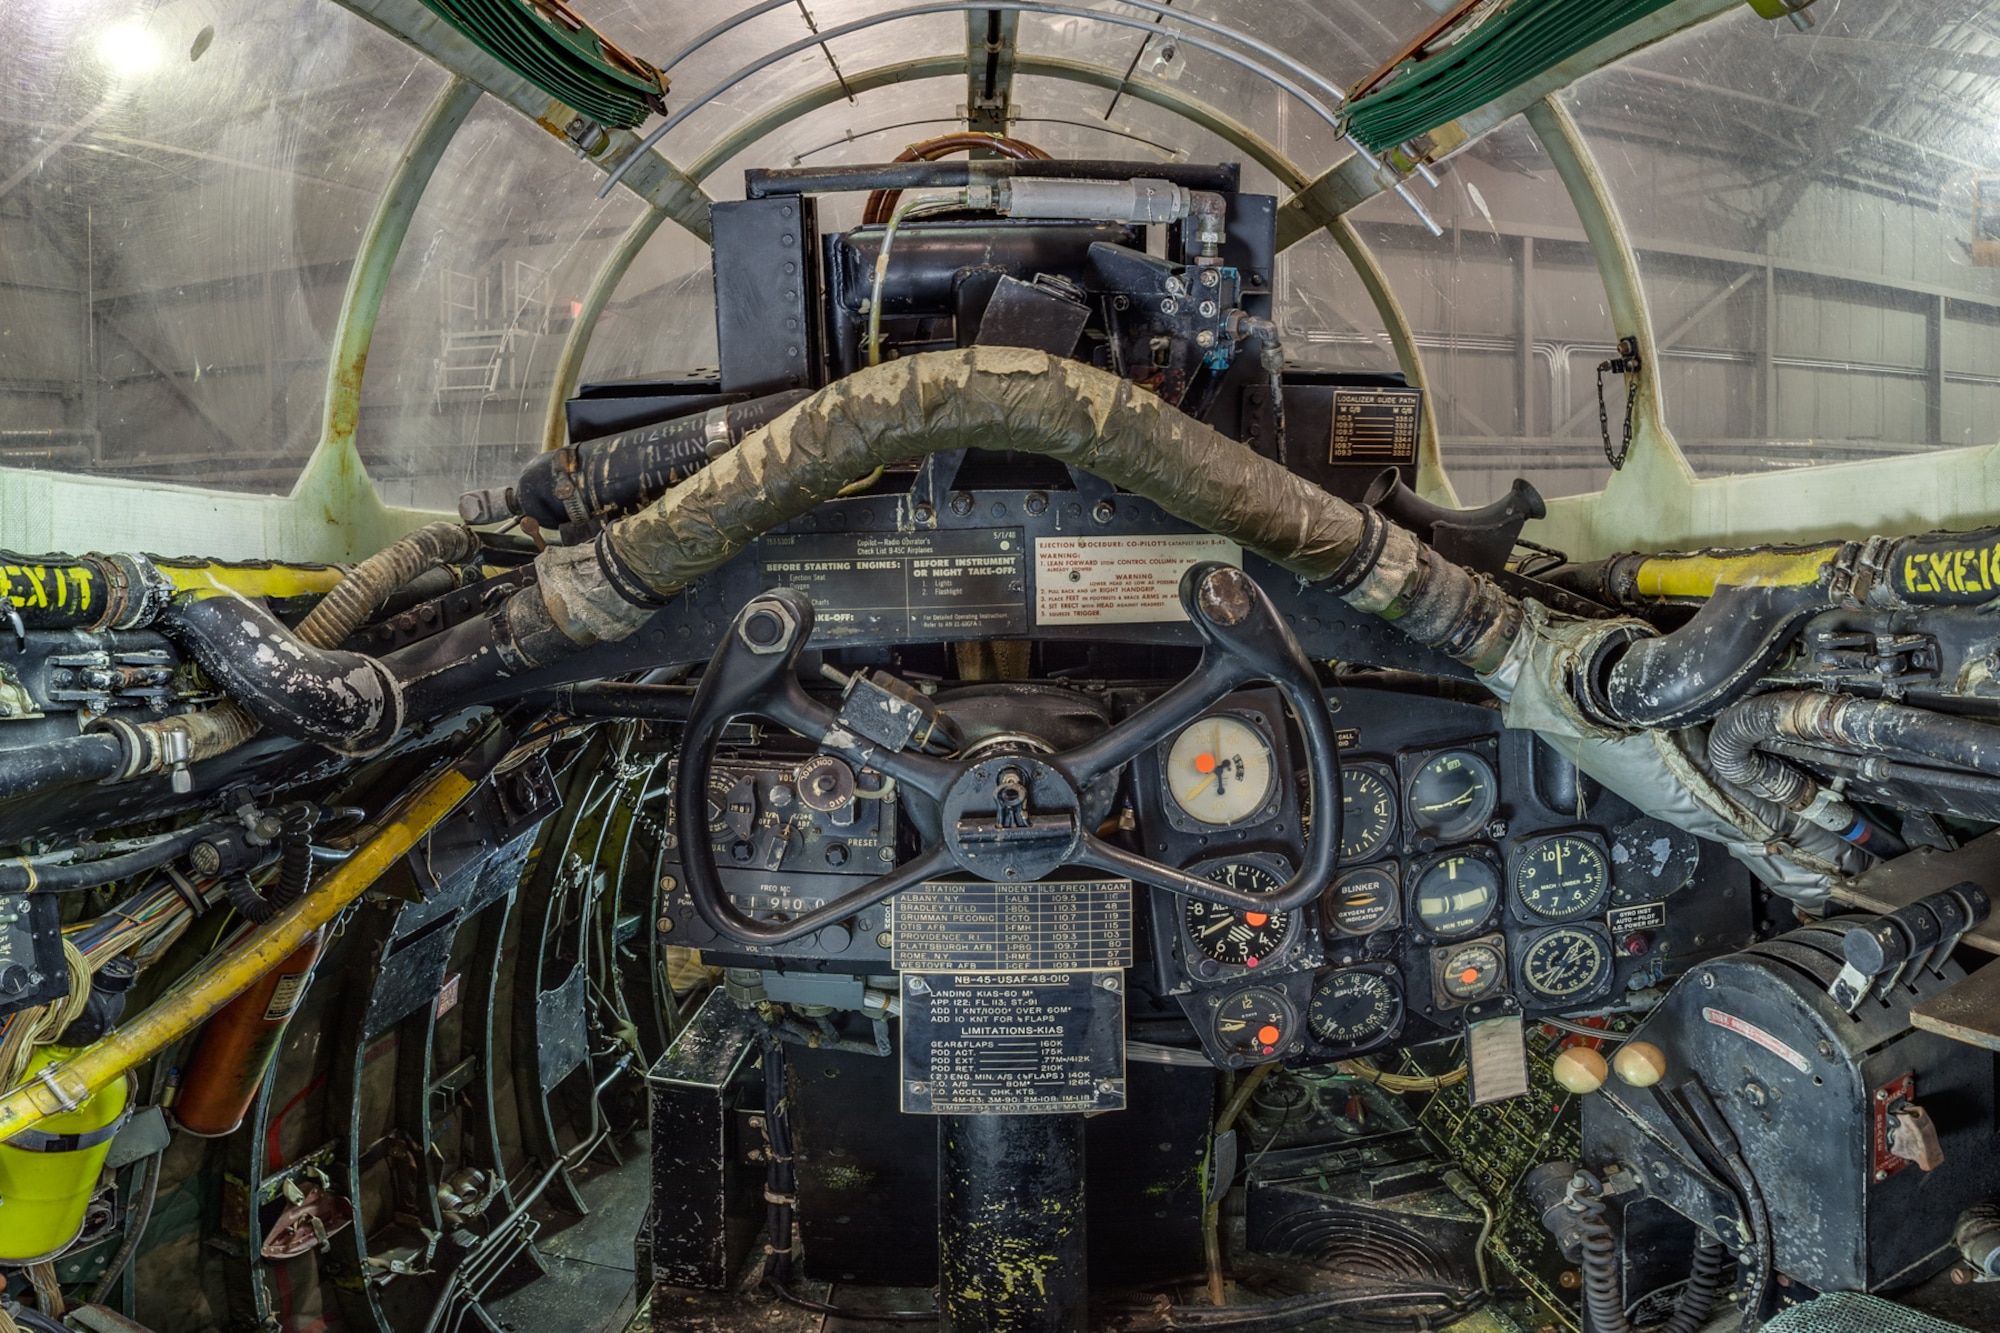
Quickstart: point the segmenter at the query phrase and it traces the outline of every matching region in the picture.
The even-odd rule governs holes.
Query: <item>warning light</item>
[[[1194,762],[1196,770],[1203,774],[1208,774],[1214,771],[1217,761],[1213,755],[1204,753],[1197,756]]]
[[[1267,1050],[1275,1047],[1282,1034],[1277,1026],[1267,1024],[1259,1029],[1257,1036],[1258,1040]]]

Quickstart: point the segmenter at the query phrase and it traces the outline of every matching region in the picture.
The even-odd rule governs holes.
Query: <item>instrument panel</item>
[[[1725,853],[1640,812],[1596,785],[1529,733],[1505,731],[1492,707],[1449,699],[1354,688],[1331,695],[1342,750],[1340,868],[1317,902],[1295,913],[1241,914],[1155,890],[1153,920],[1158,988],[1177,997],[1212,1059],[1228,1068],[1278,1059],[1339,1059],[1458,1034],[1467,1021],[1509,1014],[1536,1017],[1603,1011],[1625,994],[1660,985],[1700,959],[1747,942],[1751,935],[1749,878]],[[1149,854],[1243,889],[1274,891],[1300,862],[1310,821],[1309,796],[1265,775],[1300,771],[1282,709],[1269,691],[1234,695],[1175,737],[1134,774],[1138,824]]]

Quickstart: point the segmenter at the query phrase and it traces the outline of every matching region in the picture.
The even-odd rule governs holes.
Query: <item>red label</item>
[[[1775,1054],[1802,1073],[1810,1073],[1810,1064],[1800,1053],[1770,1033],[1740,1018],[1713,1008],[1704,1008],[1701,1013],[1707,1022],[1734,1032]]]

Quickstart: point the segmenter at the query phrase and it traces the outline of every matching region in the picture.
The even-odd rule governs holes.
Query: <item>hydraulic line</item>
[[[480,549],[477,535],[462,523],[441,521],[429,524],[399,539],[358,565],[314,607],[296,629],[298,638],[315,647],[331,650],[346,639],[395,591],[431,569],[472,559]]]
[[[299,948],[312,934],[333,920],[464,800],[503,755],[475,741],[475,748],[455,766],[444,769],[415,790],[399,812],[347,861],[332,870],[316,892],[281,911],[208,967],[185,981],[138,1016],[86,1048],[39,1073],[37,1079],[0,1095],[0,1142],[78,1105],[191,1031]]]
[[[229,826],[228,821],[214,821],[193,826],[163,837],[142,848],[99,859],[76,862],[54,862],[44,859],[18,858],[0,862],[0,893],[49,892],[78,891],[100,887],[156,868],[172,860],[209,835]]]

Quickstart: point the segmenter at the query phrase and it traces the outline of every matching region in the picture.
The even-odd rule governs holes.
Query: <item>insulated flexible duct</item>
[[[517,594],[493,617],[390,660],[409,692],[413,716],[427,715],[484,680],[549,664],[589,644],[626,637],[688,583],[727,562],[763,533],[807,512],[874,468],[937,451],[965,447],[1042,453],[1091,472],[1206,530],[1232,539],[1480,671],[1498,665],[1520,624],[1519,606],[1490,582],[1442,559],[1405,530],[1341,500],[1109,372],[1023,348],[979,347],[918,355],[864,370],[812,395],[640,513],[613,522],[592,546],[555,548],[539,557],[540,585]]]

